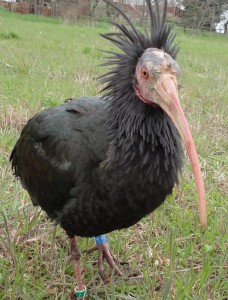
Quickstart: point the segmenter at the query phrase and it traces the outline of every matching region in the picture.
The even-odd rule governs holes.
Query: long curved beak
[[[154,87],[157,92],[160,96],[162,100],[157,104],[163,109],[173,122],[180,134],[186,149],[191,165],[192,169],[195,179],[198,196],[199,205],[200,213],[200,219],[202,227],[206,227],[207,222],[206,217],[206,207],[205,194],[204,183],[202,177],[201,170],[196,150],[190,130],[179,101],[177,86],[175,77],[169,74],[165,74],[157,81]]]

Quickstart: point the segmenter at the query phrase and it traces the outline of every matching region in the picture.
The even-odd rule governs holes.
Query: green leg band
[[[75,289],[74,291],[74,295],[79,299],[84,299],[84,298],[87,294],[87,289],[84,285],[84,290],[79,291]]]

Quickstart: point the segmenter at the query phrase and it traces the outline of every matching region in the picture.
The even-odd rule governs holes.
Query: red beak
[[[161,107],[167,114],[173,122],[179,132],[181,136],[189,157],[195,179],[198,196],[200,213],[200,220],[203,227],[206,227],[207,222],[206,219],[206,207],[205,194],[204,183],[202,177],[201,170],[196,150],[190,130],[179,101],[177,86],[175,77],[167,74],[163,75],[161,79],[157,81],[155,89],[162,99],[161,103],[158,103]]]

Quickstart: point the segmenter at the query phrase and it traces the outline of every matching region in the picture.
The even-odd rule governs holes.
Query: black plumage
[[[108,105],[101,97],[86,97],[68,101],[60,106],[48,109],[34,116],[25,127],[11,155],[12,164],[15,169],[15,175],[19,177],[24,187],[29,193],[34,205],[39,205],[44,210],[64,228],[69,236],[95,236],[119,229],[131,226],[160,205],[171,192],[174,185],[178,180],[178,172],[181,166],[180,157],[182,153],[179,136],[173,124],[160,108],[147,107],[147,105],[136,100],[130,99],[127,112],[122,110],[121,119],[117,118],[113,119],[107,109]],[[117,123],[126,121],[127,127]]]
[[[77,260],[77,280],[81,289],[83,289],[80,273],[79,257],[74,236],[91,237],[131,226],[158,207],[172,191],[174,185],[178,183],[178,176],[181,170],[183,153],[180,136],[183,140],[193,168],[201,207],[201,223],[206,226],[204,189],[197,155],[190,131],[179,102],[177,86],[179,67],[175,60],[179,47],[173,44],[175,35],[171,34],[170,26],[165,25],[167,0],[160,15],[158,1],[155,1],[155,12],[150,0],[146,0],[150,19],[150,33],[138,31],[125,14],[111,2],[104,0],[118,10],[129,26],[112,23],[118,28],[117,32],[106,34],[102,36],[114,44],[122,51],[110,52],[105,65],[110,67],[109,72],[100,77],[100,82],[104,85],[103,96],[71,99],[59,106],[44,110],[29,120],[14,148],[10,158],[16,176],[20,178],[23,186],[28,192],[34,205],[39,205],[54,220],[61,225],[71,239],[72,258]],[[104,278],[101,258],[105,255],[108,262],[120,276],[121,273],[115,263],[106,243],[97,247],[100,252],[99,274]]]

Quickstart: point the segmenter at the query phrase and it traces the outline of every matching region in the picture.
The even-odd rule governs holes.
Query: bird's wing
[[[48,213],[53,210],[53,205],[57,210],[62,208],[63,202],[69,198],[69,194],[78,179],[82,178],[81,174],[86,173],[86,170],[96,169],[106,156],[107,146],[107,137],[105,124],[106,120],[106,109],[105,104],[100,97],[86,97],[67,101],[62,105],[45,110],[31,118],[23,130],[20,138],[16,144],[11,155],[12,165],[15,171],[15,175],[20,177],[22,184],[28,191],[34,203],[39,205]],[[47,194],[52,195],[52,199],[45,199]]]

